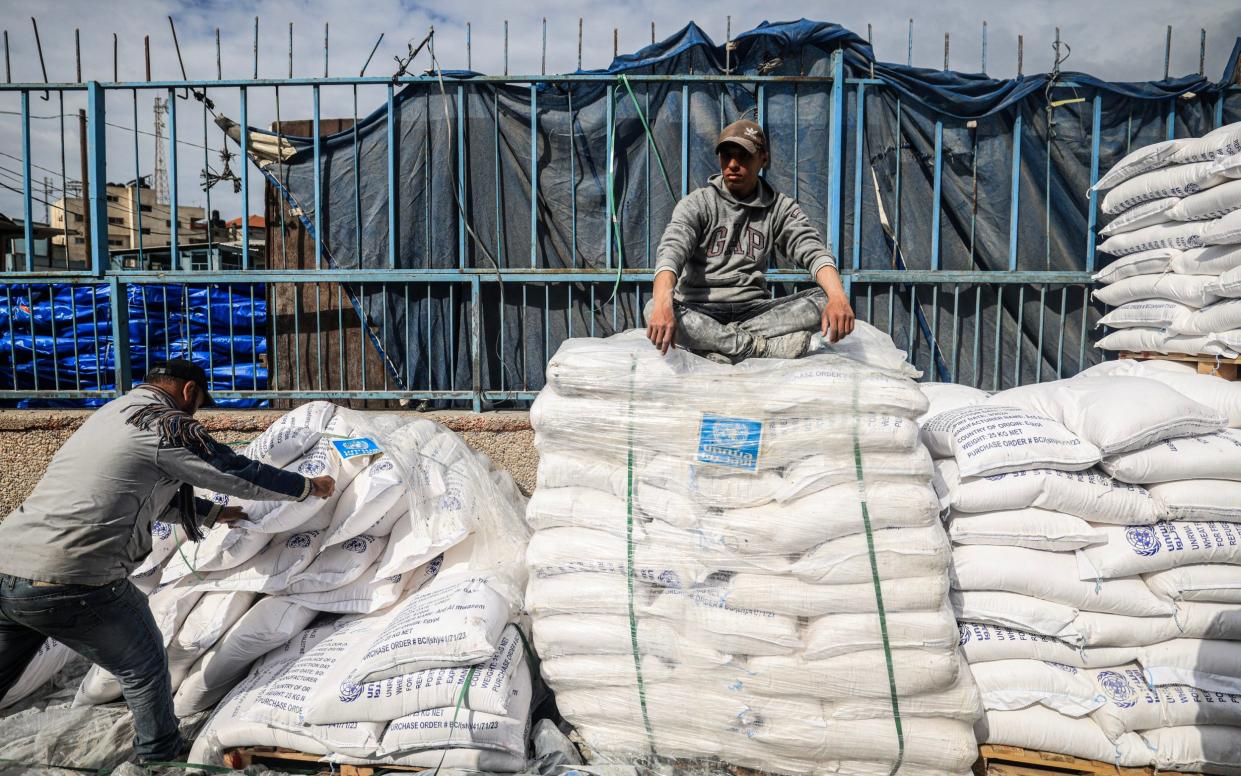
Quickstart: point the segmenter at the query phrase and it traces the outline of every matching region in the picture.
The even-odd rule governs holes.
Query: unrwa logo
[[[1078,669],[1072,666],[1060,663],[1049,661],[1043,661],[1047,666],[1058,669],[1067,673],[1074,675],[1078,674]]]
[[[172,527],[167,523],[160,521],[156,521],[152,523],[151,529],[151,533],[155,538],[162,539],[166,539],[172,535]]]
[[[713,440],[719,445],[728,446],[736,446],[746,441],[749,437],[749,429],[745,423],[734,421],[717,421],[711,431]]]
[[[357,700],[361,695],[364,687],[360,684],[346,681],[340,685],[339,698],[343,703],[350,703]]]
[[[297,534],[289,538],[286,543],[287,548],[300,549],[311,546],[313,533],[308,532]]]
[[[1155,555],[1161,548],[1161,543],[1152,527],[1148,526],[1131,526],[1124,531],[1126,539],[1132,548],[1138,555],[1147,557]]]
[[[324,471],[324,463],[320,460],[306,460],[298,468],[298,472],[307,476],[317,476]]]
[[[972,634],[969,625],[960,625],[960,631],[959,646],[963,646],[971,640]]]
[[[222,493],[215,493],[212,498],[213,503],[223,506],[227,506],[231,498],[227,495]]]
[[[1137,704],[1138,697],[1125,675],[1112,671],[1101,671],[1098,675],[1098,681],[1105,695],[1117,706],[1121,708],[1130,708]]]
[[[345,541],[342,545],[342,549],[349,552],[362,554],[366,552],[368,547],[369,542],[365,539],[361,537],[356,537]]]

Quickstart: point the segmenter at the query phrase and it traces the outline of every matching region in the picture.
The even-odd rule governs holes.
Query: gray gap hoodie
[[[678,202],[658,246],[655,268],[656,273],[667,270],[676,273],[678,280],[674,296],[679,300],[689,302],[748,302],[769,298],[764,272],[772,263],[772,252],[776,251],[808,271],[813,279],[821,267],[837,265],[834,257],[795,201],[776,191],[761,177],[752,200],[741,202],[726,189],[721,174],[709,177],[709,185],[696,189]]]

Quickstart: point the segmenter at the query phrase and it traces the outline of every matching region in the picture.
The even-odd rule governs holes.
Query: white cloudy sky
[[[650,43],[651,21],[661,39],[693,20],[722,43],[729,14],[734,34],[762,21],[810,18],[834,21],[865,35],[870,23],[879,60],[905,61],[909,20],[914,19],[913,64],[941,68],[945,32],[951,32],[951,67],[975,72],[980,66],[982,22],[988,21],[987,71],[998,78],[1015,74],[1017,34],[1025,35],[1025,73],[1049,69],[1056,26],[1073,51],[1065,67],[1114,80],[1148,80],[1163,77],[1166,24],[1173,24],[1171,71],[1174,76],[1198,70],[1200,28],[1207,31],[1206,74],[1218,79],[1235,38],[1241,35],[1241,4],[1234,0],[1188,0],[1175,4],[1153,0],[941,0],[935,3],[889,0],[868,3],[720,2],[661,2],[532,0],[526,3],[377,0],[270,0],[238,2],[172,0],[1,0],[0,24],[8,33],[13,81],[42,81],[30,18],[37,17],[49,80],[75,81],[74,26],[81,30],[82,74],[85,79],[112,80],[114,32],[120,80],[143,79],[143,36],[150,35],[153,78],[172,79],[180,75],[166,16],[173,15],[190,79],[216,77],[215,30],[220,29],[223,77],[241,78],[253,75],[253,17],[260,16],[259,76],[275,78],[288,75],[289,21],[293,22],[293,73],[298,76],[322,76],[324,23],[330,24],[330,74],[356,75],[381,32],[385,35],[367,75],[389,75],[394,69],[393,56],[436,26],[436,55],[444,69],[466,67],[465,23],[472,23],[472,67],[485,73],[503,73],[504,19],[509,23],[509,73],[538,73],[541,60],[542,18],[547,18],[547,71],[564,72],[576,69],[578,18],[584,19],[584,68],[604,67],[611,60],[613,28],[618,29],[622,54]],[[35,196],[43,197],[43,175],[53,178],[53,200],[61,186],[60,103],[55,95],[47,102],[32,94],[32,125]],[[20,130],[17,95],[2,94],[0,108],[0,211],[20,216],[20,162]],[[183,204],[206,204],[197,179],[203,164],[203,120],[196,102],[180,102],[180,196]],[[134,178],[134,102],[113,94],[108,105],[109,180]],[[79,177],[76,113],[85,100],[75,95],[65,98],[67,178]],[[281,117],[309,117],[309,90],[281,90]],[[250,124],[265,125],[275,118],[270,89],[251,96]],[[323,94],[323,116],[352,113],[348,89],[328,89]],[[211,203],[226,219],[240,213],[240,198],[215,188]],[[137,120],[141,132],[152,130],[151,92],[138,95]],[[138,135],[139,172],[151,172],[153,137]],[[367,114],[383,99],[381,90],[360,95],[359,114]],[[236,118],[236,92],[214,94],[222,111]],[[222,136],[211,126],[206,145],[218,150]],[[252,177],[252,208],[262,207],[257,184]],[[419,72],[429,65],[425,52],[415,63]],[[35,218],[43,220],[43,205],[36,203]],[[213,149],[209,162],[219,166]]]

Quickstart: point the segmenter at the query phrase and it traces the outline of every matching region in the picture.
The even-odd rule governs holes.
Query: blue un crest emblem
[[[1138,555],[1147,557],[1152,556],[1160,550],[1161,544],[1155,531],[1152,526],[1131,526],[1124,531],[1126,539],[1132,548]]]
[[[1101,671],[1098,675],[1098,681],[1105,695],[1117,706],[1121,708],[1129,708],[1136,705],[1138,698],[1129,681],[1124,675],[1113,671]]]

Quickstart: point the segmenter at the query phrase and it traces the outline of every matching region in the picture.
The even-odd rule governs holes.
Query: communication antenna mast
[[[166,101],[159,97],[155,97],[153,105],[154,113],[155,157],[153,183],[156,204],[167,205],[170,200],[167,167],[166,149],[164,139],[165,117],[168,109]]]

